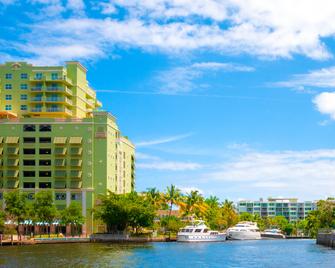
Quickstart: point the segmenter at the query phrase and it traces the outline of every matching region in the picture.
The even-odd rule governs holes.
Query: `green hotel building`
[[[317,202],[313,201],[300,201],[296,198],[268,198],[268,200],[259,199],[258,201],[242,200],[237,203],[237,210],[239,214],[247,212],[254,215],[258,215],[262,217],[268,217],[283,216],[290,222],[295,222],[306,218],[309,212],[317,209]]]
[[[17,189],[27,192],[29,200],[33,200],[35,193],[43,189],[51,189],[54,195],[54,200],[58,209],[63,209],[72,202],[80,202],[86,222],[82,229],[84,234],[102,231],[104,227],[95,222],[92,210],[100,194],[105,194],[109,191],[119,194],[129,193],[135,188],[135,147],[129,139],[121,134],[114,116],[107,112],[99,110],[102,104],[97,100],[95,91],[90,88],[86,78],[86,69],[78,62],[67,62],[65,66],[35,66],[22,62],[6,62],[0,66],[0,202],[3,202],[3,193]]]

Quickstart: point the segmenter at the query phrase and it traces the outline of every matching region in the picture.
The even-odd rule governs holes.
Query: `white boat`
[[[256,240],[261,239],[261,234],[258,228],[257,223],[251,222],[239,222],[238,224],[233,227],[232,227],[227,230],[227,238],[231,240]]]
[[[265,231],[261,233],[261,237],[264,238],[283,239],[285,239],[286,238],[284,234],[280,231],[282,230],[276,229],[265,229],[267,230],[263,230]]]
[[[180,229],[177,235],[177,241],[180,242],[218,242],[225,241],[226,239],[226,234],[211,230],[206,226],[203,220],[198,220],[191,223],[193,224]]]

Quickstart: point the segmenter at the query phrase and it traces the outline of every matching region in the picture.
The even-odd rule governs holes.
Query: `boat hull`
[[[198,235],[182,234],[178,234],[177,237],[177,242],[222,242],[226,240],[226,234],[210,235]]]
[[[257,240],[261,239],[261,237],[260,233],[256,232],[230,232],[228,233],[227,234],[227,239],[230,240]]]
[[[275,234],[261,233],[261,237],[265,239],[284,239],[286,238],[285,235],[281,234]]]

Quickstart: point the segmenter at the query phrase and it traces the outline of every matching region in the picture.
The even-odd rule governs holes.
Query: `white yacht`
[[[251,222],[239,222],[238,224],[233,227],[232,227],[227,230],[227,238],[231,240],[256,240],[261,239],[261,234],[258,228],[257,223]]]
[[[205,224],[203,220],[198,220],[191,223],[193,224],[180,229],[177,235],[177,241],[180,242],[218,242],[225,241],[226,239],[226,235],[227,234],[216,231],[209,230],[209,229]]]
[[[284,234],[280,231],[282,230],[276,229],[265,229],[267,230],[263,230],[265,231],[261,233],[261,237],[264,238],[280,239],[284,239],[286,238]]]

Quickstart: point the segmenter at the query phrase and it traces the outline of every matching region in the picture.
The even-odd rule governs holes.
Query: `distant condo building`
[[[109,191],[120,194],[128,193],[135,189],[135,147],[127,137],[122,136],[115,119],[110,113],[98,109],[103,105],[96,99],[96,93],[90,87],[86,78],[86,70],[79,62],[67,62],[65,66],[35,66],[22,62],[8,62],[0,66],[0,202],[3,202],[3,193],[17,189],[27,192],[29,199],[33,200],[35,193],[42,189],[51,189],[54,195],[55,205],[62,210],[72,202],[79,202],[82,207],[82,212],[86,219],[86,223],[83,227],[83,233],[90,233],[98,231],[98,225],[93,221],[92,209],[100,194],[105,194]]]
[[[303,219],[307,216],[310,211],[316,210],[316,202],[310,201],[299,202],[297,198],[268,198],[267,202],[262,199],[258,201],[254,201],[242,200],[237,203],[237,209],[239,214],[246,212],[251,214],[258,215],[262,217],[268,217],[283,216],[289,220],[290,222],[294,222]]]

